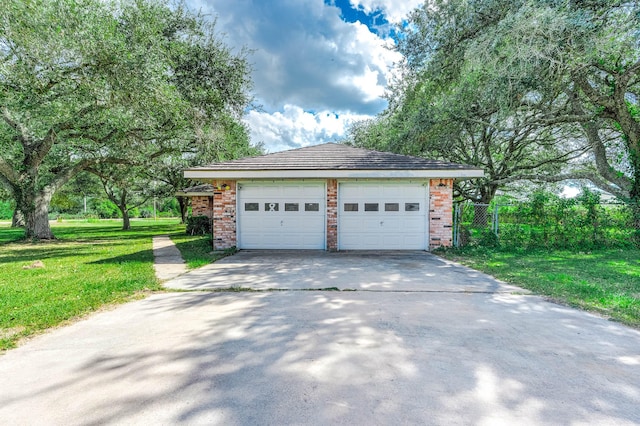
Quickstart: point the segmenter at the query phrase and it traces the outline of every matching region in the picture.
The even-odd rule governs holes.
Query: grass
[[[548,297],[555,301],[597,313],[634,327],[640,328],[640,249],[607,249],[589,252],[551,251],[513,251],[470,248],[461,250],[449,250],[438,253],[444,257],[454,260],[482,271],[508,282]]]
[[[11,221],[2,221],[0,224],[0,245],[10,242],[20,240],[24,235],[24,230],[20,228],[10,228]]]
[[[2,273],[0,277],[0,351],[14,347],[18,340],[101,308],[105,305],[124,302],[147,292],[161,289],[153,271],[152,235],[184,233],[184,226],[178,224],[176,220],[133,220],[131,231],[121,231],[121,221],[102,221],[91,223],[84,221],[73,221],[51,224],[57,239],[51,242],[35,242],[17,241],[23,236],[21,231],[9,228],[9,223],[0,223],[0,262]],[[27,269],[37,261],[41,261],[44,267]]]
[[[188,269],[194,269],[211,263],[221,258],[232,254],[234,250],[228,250],[223,252],[217,251],[212,251],[212,243],[210,235],[203,236],[201,235],[191,236],[183,232],[170,235],[171,239],[179,250],[186,264]]]

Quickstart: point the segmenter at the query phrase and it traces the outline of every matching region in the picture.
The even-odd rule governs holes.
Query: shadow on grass
[[[132,253],[107,258],[103,258],[89,263],[87,264],[117,264],[140,263],[146,263],[153,262],[153,249],[143,250]]]
[[[24,239],[24,229],[20,228],[0,228],[0,245],[10,243]]]
[[[54,241],[33,241],[24,239],[25,232],[23,228],[0,228],[0,244],[5,244],[17,242],[45,245],[54,243],[60,241],[66,241],[73,240],[81,242],[89,241],[97,239],[106,240],[128,240],[149,237],[160,234],[172,234],[180,231],[182,225],[178,224],[157,224],[147,225],[137,224],[133,223],[130,230],[122,230],[121,225],[109,224],[101,224],[82,222],[76,223],[66,223],[62,226],[56,225],[52,225],[52,231],[55,237]]]
[[[110,248],[129,245],[125,240],[118,243],[107,239],[93,240],[89,239],[87,240],[57,240],[38,243],[18,242],[5,254],[0,254],[0,263],[28,262],[37,260],[70,258],[93,257],[97,256],[96,248],[100,246],[109,246]]]

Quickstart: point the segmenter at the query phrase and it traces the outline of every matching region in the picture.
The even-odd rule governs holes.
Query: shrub
[[[139,212],[139,217],[142,218],[152,218],[153,216],[153,212],[147,209],[141,209]]]
[[[212,231],[211,220],[208,216],[196,216],[187,218],[186,231],[187,235],[204,235],[211,234]]]
[[[105,219],[114,218],[118,218],[120,215],[120,211],[114,203],[109,200],[102,200],[95,204],[93,208],[100,218]]]
[[[13,209],[12,202],[10,201],[4,201],[0,200],[0,219],[6,220],[7,219],[12,219],[13,213]]]

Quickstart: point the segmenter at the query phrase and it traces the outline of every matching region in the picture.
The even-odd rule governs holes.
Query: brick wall
[[[213,212],[213,246],[214,250],[222,250],[235,247],[237,242],[236,233],[236,181],[224,180],[226,181],[214,181]],[[228,185],[230,189],[225,189],[222,185]],[[219,185],[223,188],[218,189]]]
[[[326,203],[327,213],[327,224],[326,247],[329,251],[337,251],[337,192],[337,179],[327,179],[327,185]]]
[[[212,219],[213,209],[213,194],[210,196],[194,196],[191,198],[192,212],[192,216],[207,216]]]
[[[448,247],[452,246],[452,216],[453,200],[452,196],[453,190],[453,179],[430,179],[429,196],[430,200],[429,223],[429,248],[434,249],[440,247]]]

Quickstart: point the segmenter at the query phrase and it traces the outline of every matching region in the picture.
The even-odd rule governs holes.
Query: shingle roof
[[[201,194],[206,195],[212,194],[214,191],[213,185],[209,184],[200,184],[202,185],[197,185],[186,188],[181,191],[176,192],[176,196],[192,196]]]
[[[396,154],[352,147],[342,144],[327,143],[254,157],[249,157],[236,160],[188,169],[193,171],[202,170],[231,171],[284,170],[478,170],[478,168],[471,166]]]

